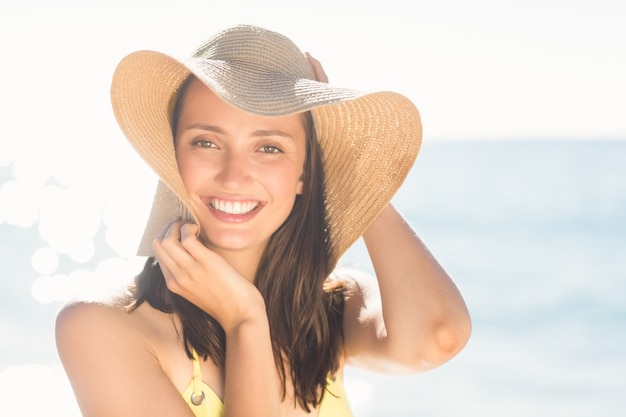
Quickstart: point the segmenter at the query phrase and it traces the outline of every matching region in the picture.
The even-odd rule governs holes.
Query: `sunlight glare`
[[[102,221],[106,228],[105,238],[108,245],[120,256],[127,258],[135,255],[141,238],[150,209],[150,205],[152,201],[152,187],[148,190],[138,188],[135,190],[128,189],[124,192],[130,195],[120,197],[107,201],[104,206],[102,217]]]
[[[345,387],[351,406],[357,415],[361,417],[370,417],[372,408],[372,386],[368,381],[358,378],[346,378]]]
[[[0,416],[6,416],[29,415],[27,416],[61,415],[65,417],[80,417],[80,413],[69,382],[61,366],[52,367],[38,364],[7,367],[0,372]],[[36,385],[33,385],[33,378],[36,378]],[[45,389],[38,389],[38,387],[45,387]]]
[[[41,276],[35,279],[31,285],[31,295],[36,301],[42,304],[49,304],[55,302],[61,302],[65,299],[70,299],[67,285],[61,285],[61,283],[65,284],[66,276],[62,275],[58,275],[56,276]]]
[[[73,300],[102,301],[122,294],[135,275],[142,269],[145,259],[141,257],[134,257],[127,259],[117,257],[103,260],[97,266],[94,271],[83,269],[75,270],[68,275],[60,274],[52,276],[41,276],[35,279],[31,287],[31,293],[34,299],[43,304],[47,304],[55,302],[64,303]]]
[[[12,172],[15,179],[19,181],[23,181],[27,183],[31,183],[36,186],[43,187],[50,176],[50,154],[42,155],[33,153],[28,155],[28,157],[18,158],[12,166]]]
[[[88,261],[93,255],[93,239],[100,227],[101,221],[100,215],[102,203],[85,190],[78,190],[74,186],[64,190],[53,186],[48,186],[42,204],[39,225],[40,236],[57,252],[67,254],[81,261]]]
[[[57,253],[52,249],[48,247],[42,247],[36,250],[35,250],[31,257],[31,264],[33,268],[38,274],[45,275],[49,275],[54,273],[57,269],[59,265],[59,257]]]
[[[4,202],[0,206],[0,223],[6,223],[24,228],[32,227],[38,221],[40,203],[41,187],[29,182],[12,180],[4,183],[0,189],[0,201]]]
[[[74,242],[69,248],[67,253],[70,258],[74,261],[78,263],[82,263],[90,260],[94,257],[96,250],[94,240],[86,239],[79,242]]]

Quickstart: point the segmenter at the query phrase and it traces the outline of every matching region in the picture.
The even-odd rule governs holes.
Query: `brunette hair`
[[[303,192],[296,199],[293,209],[284,223],[273,233],[261,258],[255,278],[255,284],[265,299],[275,361],[281,378],[284,400],[287,381],[293,381],[295,400],[308,412],[322,401],[328,378],[338,370],[343,339],[344,285],[329,280],[331,259],[328,224],[326,216],[323,165],[321,152],[310,112],[304,112],[304,120],[306,135],[306,155],[303,178]],[[178,314],[182,324],[182,336],[187,355],[192,358],[192,347],[203,358],[210,357],[219,367],[225,364],[225,335],[223,329],[214,318],[182,297],[169,291],[160,268],[154,257],[149,257],[142,272],[136,277],[129,309],[133,310],[144,302],[161,311]],[[193,76],[185,81],[174,101],[171,126],[175,132],[184,94]]]

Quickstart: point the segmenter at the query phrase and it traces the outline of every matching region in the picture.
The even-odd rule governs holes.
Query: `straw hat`
[[[138,254],[142,256],[153,256],[151,243],[168,221],[187,212],[188,198],[177,168],[170,122],[177,90],[188,76],[193,73],[227,103],[249,113],[269,117],[283,116],[310,110],[322,151],[325,177],[326,205],[332,249],[332,266],[365,231],[395,194],[411,168],[420,149],[422,129],[418,110],[405,96],[391,92],[365,93],[318,82],[308,61],[295,44],[283,35],[256,26],[240,25],[222,31],[205,42],[189,57],[178,58],[154,51],[138,51],[127,56],[118,65],[112,81],[111,96],[114,113],[123,132],[135,149],[159,177],[156,194]]]

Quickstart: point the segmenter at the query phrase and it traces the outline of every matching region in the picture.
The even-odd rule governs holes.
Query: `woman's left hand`
[[[328,77],[323,68],[320,62],[309,53],[307,52],[304,54],[311,65],[315,74],[315,77],[317,81],[321,82],[328,83]]]

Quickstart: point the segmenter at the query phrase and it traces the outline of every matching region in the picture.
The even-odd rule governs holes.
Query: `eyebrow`
[[[253,132],[253,136],[263,137],[267,137],[276,136],[283,137],[291,139],[295,138],[291,135],[287,133],[280,130],[269,130],[261,129]]]
[[[190,125],[189,125],[184,128],[184,130],[198,129],[207,131],[221,134],[225,134],[224,130],[216,126],[202,123],[194,123]]]
[[[293,136],[281,130],[277,129],[259,129],[252,132],[252,136],[259,137],[267,137],[276,136],[283,137],[296,140]],[[184,130],[194,129],[198,129],[219,134],[227,134],[224,130],[217,126],[207,124],[203,123],[193,123],[193,124],[186,126]]]

